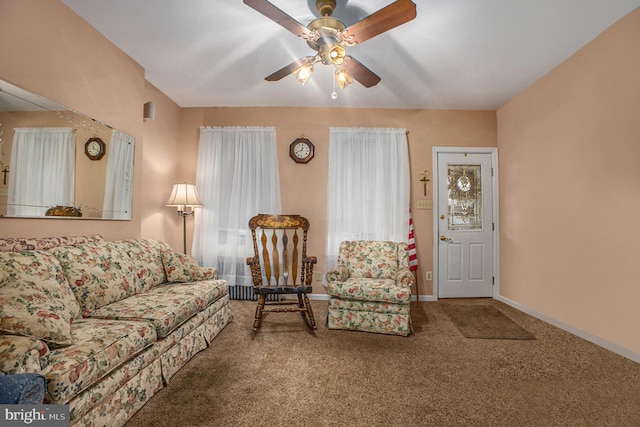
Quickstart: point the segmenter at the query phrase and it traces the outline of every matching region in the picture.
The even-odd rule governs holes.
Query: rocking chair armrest
[[[397,272],[396,277],[396,281],[398,285],[404,287],[411,288],[415,281],[415,277],[412,271],[407,267],[401,267]]]
[[[327,282],[343,282],[347,280],[349,276],[349,271],[347,267],[343,265],[339,265],[327,272],[326,276]]]

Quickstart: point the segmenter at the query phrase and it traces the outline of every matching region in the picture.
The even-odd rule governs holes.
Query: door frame
[[[499,183],[498,160],[498,147],[440,147],[434,146],[432,149],[432,163],[433,193],[432,197],[434,205],[433,214],[433,299],[438,300],[438,289],[439,243],[439,230],[438,207],[439,194],[438,169],[438,154],[459,154],[463,153],[478,154],[490,154],[493,173],[491,178],[493,221],[494,222],[492,263],[494,282],[492,293],[492,298],[496,298],[500,295],[499,288],[500,281],[499,278],[499,256],[500,252],[499,247]]]

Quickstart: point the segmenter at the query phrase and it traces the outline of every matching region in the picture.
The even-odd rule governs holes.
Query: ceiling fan
[[[319,62],[325,65],[333,65],[335,69],[335,78],[342,89],[355,80],[368,88],[377,84],[381,78],[346,52],[347,48],[364,42],[376,36],[416,18],[416,5],[410,0],[398,0],[348,27],[339,20],[332,16],[336,5],[336,0],[316,0],[316,7],[321,16],[309,23],[306,27],[267,0],[242,0],[249,6],[306,41],[317,54],[301,58],[266,77],[266,81],[277,81],[294,72],[299,81],[304,84],[310,77],[313,71],[313,65]],[[334,90],[332,97],[337,97]]]

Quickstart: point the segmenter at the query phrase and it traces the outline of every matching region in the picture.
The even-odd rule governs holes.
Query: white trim
[[[495,280],[493,288],[492,297],[496,299],[499,295],[500,284],[499,275],[500,270],[499,265],[500,256],[499,243],[499,196],[498,151],[498,147],[440,147],[434,146],[432,149],[432,156],[433,200],[434,207],[433,222],[433,291],[432,300],[437,300],[438,290],[438,229],[439,221],[437,213],[435,210],[439,199],[438,186],[438,155],[442,153],[461,153],[484,154],[490,154],[493,173],[491,181],[492,189],[492,202],[494,226],[493,239],[493,276]]]
[[[640,353],[638,353],[608,341],[555,319],[540,313],[521,304],[502,296],[498,295],[495,299],[513,307],[516,309],[575,335],[622,356],[640,364]]]

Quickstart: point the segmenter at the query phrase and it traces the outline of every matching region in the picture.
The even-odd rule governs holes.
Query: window
[[[246,265],[246,257],[253,253],[252,241],[248,225],[250,218],[259,213],[281,213],[280,193],[275,128],[247,127],[202,127],[201,131],[198,156],[196,185],[204,207],[196,212],[193,251],[194,256],[201,265],[216,267],[219,271],[219,278],[227,281],[229,285],[253,286],[249,269]]]
[[[327,201],[327,237],[324,269],[325,273],[336,265],[340,242],[346,240],[386,240],[406,242],[409,234],[410,174],[406,131],[402,129],[370,128],[331,128],[329,146],[329,171]]]

